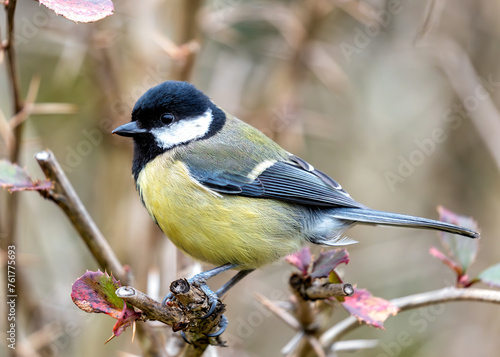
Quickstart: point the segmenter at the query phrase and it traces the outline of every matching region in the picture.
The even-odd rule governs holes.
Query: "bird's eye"
[[[163,124],[168,125],[172,124],[175,120],[175,116],[173,114],[169,113],[165,113],[161,115],[160,119]]]

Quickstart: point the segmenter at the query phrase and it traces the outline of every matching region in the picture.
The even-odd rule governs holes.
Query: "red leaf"
[[[372,296],[371,293],[363,289],[355,289],[353,296],[346,296],[342,305],[350,314],[358,318],[358,320],[372,326],[383,329],[383,323],[389,316],[398,314],[399,309],[389,301],[381,298]]]
[[[32,180],[25,170],[21,167],[6,160],[0,160],[0,187],[7,188],[9,192],[13,193],[12,192],[28,190],[49,190],[53,189],[53,182],[48,180],[42,181],[36,180]]]
[[[141,312],[136,312],[132,306],[126,304],[118,320],[113,327],[112,331],[115,336],[118,336],[128,327],[135,321],[141,318],[142,314]]]
[[[334,270],[339,264],[343,263],[347,264],[349,261],[349,255],[346,249],[342,248],[343,249],[338,249],[321,252],[317,259],[315,259],[312,270],[311,275],[312,278],[323,278],[329,276],[330,272]]]
[[[122,284],[112,276],[109,276],[107,273],[87,271],[83,276],[76,280],[72,287],[71,297],[74,303],[81,309],[89,313],[104,313],[118,320],[115,324],[112,331],[114,336],[118,336],[129,326],[135,321],[142,317],[142,312],[137,312],[130,304],[125,304],[123,300],[117,296],[115,292]]]
[[[295,253],[289,255],[285,257],[285,259],[288,263],[293,265],[299,269],[304,276],[308,274],[308,272],[309,266],[311,262],[311,253],[309,247],[306,246],[306,247]]]
[[[52,181],[48,180],[41,181],[39,180],[35,180],[28,186],[15,186],[8,188],[8,191],[12,193],[12,192],[25,191],[46,191],[51,190],[54,188],[54,184]]]
[[[446,265],[456,272],[457,276],[459,277],[463,275],[463,271],[460,265],[440,251],[435,247],[431,247],[429,251],[430,254],[440,260]]]
[[[121,288],[121,283],[112,276],[99,271],[95,272],[87,271],[83,276],[76,280],[72,287],[71,297],[74,303],[81,309],[89,313],[105,313],[114,318],[118,319],[122,316],[124,303],[122,299],[117,297],[115,293],[116,289]]]
[[[85,23],[97,21],[113,14],[114,8],[111,0],[39,0],[39,2],[55,12],[56,14],[61,15],[70,20],[76,22],[81,22]]]

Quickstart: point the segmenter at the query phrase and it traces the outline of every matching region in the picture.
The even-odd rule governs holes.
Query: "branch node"
[[[315,301],[313,300],[325,299],[335,297],[341,297],[350,296],[354,293],[354,289],[352,285],[348,283],[329,283],[331,282],[321,283],[319,279],[313,279],[309,276],[303,276],[295,272],[290,278],[289,283],[292,289],[299,294],[302,299],[306,301],[310,300]]]

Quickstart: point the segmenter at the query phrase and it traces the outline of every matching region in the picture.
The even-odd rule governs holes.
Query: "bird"
[[[254,270],[299,250],[306,243],[328,246],[341,246],[357,243],[345,235],[345,231],[356,224],[381,225],[430,229],[452,233],[471,238],[479,238],[479,233],[466,228],[443,222],[414,216],[374,210],[356,201],[333,179],[304,160],[288,152],[260,131],[220,108],[204,93],[188,82],[166,81],[149,89],[137,100],[132,111],[131,121],[114,129],[111,133],[134,139],[132,173],[140,199],[154,221],[165,234],[179,249],[197,260],[212,264],[215,268],[195,275],[191,280],[205,288],[207,279],[233,268],[239,272],[214,293],[206,289],[212,299],[223,296],[233,285]]]

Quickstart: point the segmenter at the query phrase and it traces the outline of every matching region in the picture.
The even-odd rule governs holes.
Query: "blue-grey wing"
[[[259,164],[256,162],[246,161],[236,170],[229,166],[219,162],[209,169],[210,162],[205,161],[196,165],[188,163],[188,167],[192,176],[205,186],[217,192],[226,194],[239,195],[247,197],[275,199],[292,203],[315,206],[328,207],[365,207],[349,196],[336,181],[303,160],[295,156],[289,156],[288,160],[283,160],[272,163],[256,177],[252,177],[252,170]]]

